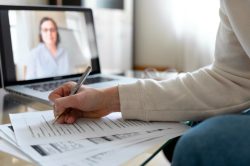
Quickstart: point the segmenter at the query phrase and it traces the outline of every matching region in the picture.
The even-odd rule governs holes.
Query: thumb
[[[80,109],[78,108],[80,104],[79,103],[77,100],[76,96],[75,95],[71,95],[71,96],[62,97],[55,100],[54,103],[54,107],[55,115],[58,115],[64,112],[66,109],[71,108]]]

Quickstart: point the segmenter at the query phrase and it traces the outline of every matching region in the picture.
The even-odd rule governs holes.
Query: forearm
[[[121,102],[121,111],[125,119],[137,119],[149,121],[172,121],[195,120],[202,120],[215,115],[238,112],[250,106],[250,84],[250,80],[232,75],[229,73],[220,73],[214,69],[206,68],[208,69],[202,69],[196,72],[183,75],[171,80],[159,82],[147,80],[141,80],[134,84],[128,85],[122,85],[119,87]],[[129,91],[133,88],[133,93]]]

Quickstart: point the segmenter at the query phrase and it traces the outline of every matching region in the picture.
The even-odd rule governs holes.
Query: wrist
[[[116,87],[112,87],[110,88],[104,89],[106,104],[107,109],[111,112],[109,113],[114,112],[120,112],[120,104],[119,93],[118,86],[114,86]]]

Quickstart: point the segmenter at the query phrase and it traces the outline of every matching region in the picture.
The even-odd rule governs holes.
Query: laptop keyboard
[[[50,82],[38,84],[33,85],[29,85],[26,87],[42,92],[51,91],[58,87],[59,86],[69,81],[73,81],[76,82],[78,81],[77,77],[76,79],[68,80],[61,80]],[[86,85],[96,83],[111,81],[115,80],[114,79],[105,77],[93,77],[91,78],[87,78],[84,83]]]

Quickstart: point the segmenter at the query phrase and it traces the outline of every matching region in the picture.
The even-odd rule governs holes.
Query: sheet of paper
[[[10,154],[17,157],[18,158],[22,159],[28,162],[32,162],[31,161],[27,156],[23,154],[21,150],[15,146],[16,144],[11,140],[7,137],[6,136],[4,133],[0,132],[0,151]]]
[[[85,160],[84,162],[88,163],[89,166],[91,165],[92,166],[105,165],[114,166],[121,165],[132,159],[151,148],[152,148],[152,145],[155,145],[162,142],[166,140],[166,138],[162,137],[159,138],[150,140],[142,141],[138,143],[131,146],[111,151],[107,151],[106,153],[103,153],[91,156],[92,157],[85,158]],[[137,163],[138,165],[142,163]],[[142,162],[145,160],[141,161]]]
[[[104,159],[106,158],[115,151],[118,153],[131,146],[132,147],[143,142],[148,142],[147,147],[152,147],[152,142],[157,139],[166,135],[172,137],[176,135],[180,135],[188,129],[187,126],[177,123],[152,123],[140,121],[124,121],[122,118],[120,113],[115,113],[100,119],[81,119],[74,124],[71,125],[67,124],[53,124],[54,117],[52,111],[42,111],[40,112],[31,112],[15,114],[11,114],[10,117],[15,133],[12,132],[12,136],[10,137],[16,136],[15,142],[20,149],[38,163],[43,165],[44,163],[48,164],[65,165],[74,165],[78,162],[82,164],[85,163],[89,163],[89,165],[96,165],[91,162],[93,161],[94,163],[109,162]],[[138,150],[134,150],[123,159],[121,157],[118,162],[122,163],[136,154],[143,152],[143,147],[142,151]],[[5,128],[1,131],[9,132],[11,128]],[[93,159],[101,159],[97,161]],[[60,162],[58,163],[52,163],[54,162]]]
[[[144,131],[138,132],[134,132],[122,134],[115,134],[107,136],[79,139],[75,140],[63,141],[52,142],[44,144],[38,144],[26,146],[22,146],[22,150],[26,152],[28,154],[33,157],[33,159],[37,161],[46,160],[50,160],[53,158],[58,157],[62,157],[62,155],[64,155],[68,156],[69,154],[80,153],[86,153],[91,150],[99,148],[101,148],[101,145],[114,146],[114,144],[110,145],[110,143],[116,143],[120,144],[122,140],[123,141],[129,141],[128,139],[132,138],[131,139],[135,138],[139,139],[148,136],[152,133],[156,133],[162,134],[160,133],[168,134],[177,133],[181,133],[186,130],[185,129],[181,130],[175,130],[169,129],[165,130],[159,129],[158,130]],[[156,137],[155,135],[152,136]]]
[[[90,154],[87,158],[84,154],[85,153],[79,153],[82,155],[75,155],[74,157],[70,155],[68,155],[68,157],[63,158],[60,160],[52,160],[40,163],[42,164],[40,165],[45,165],[50,166],[54,165],[63,166],[78,166],[82,165],[87,166],[93,166],[104,165],[115,166],[120,165],[125,162],[144,152],[148,149],[152,147],[153,145],[161,143],[166,141],[183,133],[173,133],[175,134],[163,135],[158,135],[158,137],[146,137],[142,139],[139,139],[129,143],[122,143],[116,146],[113,146],[113,148],[105,148],[101,150],[97,153],[97,151],[91,155]]]
[[[142,132],[135,132],[123,134],[117,134],[109,136],[101,137],[89,138],[81,140],[77,140],[69,142],[60,142],[42,145],[38,145],[34,148],[26,149],[28,148],[20,148],[25,154],[29,154],[33,159],[37,161],[37,163],[42,163],[47,160],[48,161],[56,161],[62,158],[72,157],[74,159],[76,154],[86,154],[83,156],[90,156],[91,160],[97,156],[103,155],[103,151],[107,151],[116,148],[121,147],[126,145],[126,147],[136,142],[145,140],[146,139],[154,139],[155,137],[159,137],[166,134],[170,135],[182,133],[185,129],[185,127],[181,130],[160,130],[162,129]],[[14,133],[9,124],[7,125],[0,125],[0,129],[4,129],[7,133],[8,138],[14,139]],[[27,160],[29,159],[20,153],[18,149],[9,147],[9,150],[11,150],[13,155],[17,155],[18,157],[22,157]],[[36,153],[38,153],[43,157],[37,158]],[[63,154],[64,151],[67,154]],[[17,153],[13,153],[13,151],[16,152]]]
[[[15,136],[13,128],[11,125],[12,124],[2,124],[4,125],[0,125],[0,151],[2,151],[6,153],[8,153],[26,161],[30,162],[35,161],[31,159],[29,155],[28,155],[23,151],[22,150],[17,144],[16,139],[15,141]]]
[[[28,162],[32,162],[29,158],[24,155],[19,149],[17,149],[10,144],[5,141],[2,139],[0,139],[0,151],[10,154],[17,157],[18,158],[19,158]]]
[[[4,125],[0,125],[0,133],[2,138],[6,141],[10,143],[15,146],[17,146],[17,144],[13,128],[11,124],[2,124]]]
[[[14,129],[18,145],[25,145],[46,143],[76,139],[81,139],[85,138],[107,136],[107,135],[128,133],[138,131],[145,131],[159,129],[177,128],[176,123],[164,123],[156,122],[132,121],[133,120],[127,121],[123,120],[120,113],[114,113],[100,119],[80,119],[75,123],[70,125],[68,124],[53,124],[54,116],[52,110],[48,111],[32,112],[13,114],[10,114],[11,123]]]
[[[143,137],[137,138],[130,138],[127,140],[120,141],[119,143],[110,143],[105,146],[103,145],[99,146],[97,149],[91,150],[86,153],[83,151],[84,153],[79,152],[74,154],[67,154],[67,157],[62,157],[64,161],[62,161],[58,162],[58,159],[44,161],[39,164],[44,165],[49,165],[46,163],[50,163],[52,165],[62,165],[63,163],[66,165],[77,165],[75,164],[83,165],[83,164],[86,160],[85,159],[91,158],[97,156],[101,156],[104,154],[105,154],[110,151],[114,151],[116,149],[120,150],[126,147],[132,146],[139,143],[144,141],[151,140],[155,139],[161,136],[163,136],[155,133],[154,134],[150,134],[150,136]],[[84,164],[85,165],[87,165],[88,164]]]
[[[182,134],[183,134],[183,132],[181,133],[174,133],[165,135],[156,139],[149,140],[147,141],[143,141],[139,143],[132,146],[127,147],[122,149],[118,149],[114,151],[110,151],[101,157],[90,156],[91,160],[91,163],[88,165],[97,165],[95,166],[102,165],[110,165],[108,166],[117,165],[121,165],[126,162],[134,158],[140,154],[143,153],[154,146],[151,145],[156,145],[160,143],[164,143],[170,139],[178,136]],[[143,163],[139,163],[137,164],[141,164]],[[145,160],[141,161],[144,162]]]

